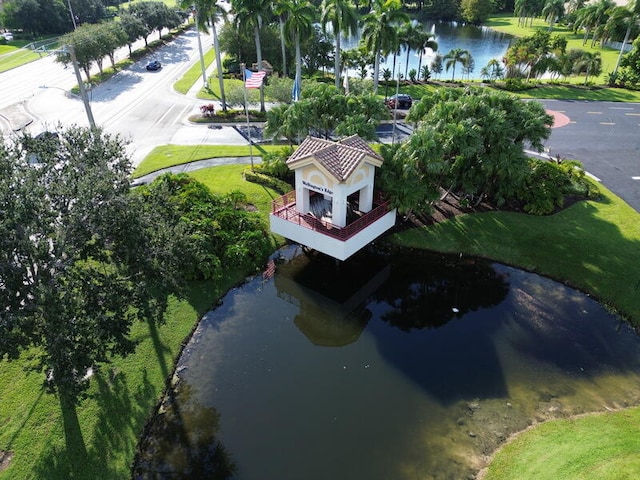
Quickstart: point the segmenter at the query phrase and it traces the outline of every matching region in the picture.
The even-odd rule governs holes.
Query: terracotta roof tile
[[[347,179],[355,170],[358,165],[366,155],[381,160],[383,159],[373,150],[359,136],[355,135],[337,142],[334,142],[314,137],[307,137],[301,144],[291,157],[286,161],[289,165],[305,158],[313,157],[320,163],[333,175],[340,181]]]

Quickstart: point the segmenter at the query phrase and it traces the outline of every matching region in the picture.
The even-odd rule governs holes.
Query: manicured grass
[[[181,94],[186,94],[196,82],[202,78],[202,68],[199,57],[198,59],[183,76],[183,77],[174,84],[174,89]],[[205,69],[212,63],[215,57],[215,51],[212,47],[203,54]]]
[[[42,57],[31,50],[23,49],[14,46],[6,45],[0,45],[0,73],[4,72],[39,59]]]
[[[640,471],[640,436],[638,430],[640,423],[640,407],[614,413],[551,421],[522,433],[500,450],[493,460],[485,475],[484,480],[529,480],[557,479],[590,480],[625,479],[637,478]]]
[[[574,87],[549,84],[541,84],[532,89],[516,93],[514,93],[522,98],[524,98],[571,100],[603,101],[620,102],[640,102],[640,91],[636,91],[618,88],[585,89],[577,86]]]
[[[197,323],[200,316],[211,308],[220,297],[249,273],[237,271],[227,266],[228,270],[218,282],[203,282],[192,284],[186,299],[172,299],[165,317],[166,322],[156,328],[145,323],[135,324],[131,336],[139,342],[135,353],[125,359],[118,359],[93,375],[88,397],[82,401],[76,412],[81,434],[73,437],[70,443],[86,447],[87,454],[78,462],[73,461],[66,444],[61,409],[56,396],[45,393],[42,387],[43,374],[32,370],[35,364],[28,352],[15,362],[0,361],[0,390],[2,394],[0,405],[0,449],[13,452],[13,458],[8,469],[0,473],[0,479],[67,480],[71,478],[82,480],[119,480],[130,477],[130,468],[143,427],[157,404],[183,343]],[[269,203],[275,192],[242,180],[243,165],[234,165],[197,172],[195,176],[219,194],[238,189],[244,191],[266,220]]]
[[[243,179],[243,172],[250,167],[246,165],[225,165],[219,167],[197,170],[189,173],[190,176],[203,183],[209,186],[212,192],[219,194],[223,194],[235,190],[242,191],[246,196],[248,202],[256,207],[263,216],[266,223],[271,210],[271,201],[282,195],[270,189],[252,182],[248,182]]]
[[[169,167],[212,158],[237,157],[248,157],[250,154],[248,145],[200,145],[196,146],[174,145],[163,145],[154,148],[136,168],[132,176],[135,178]],[[260,156],[267,152],[278,151],[285,147],[282,145],[255,145],[252,147],[253,155]]]
[[[598,77],[589,78],[589,82],[599,85],[606,84],[608,73],[612,72],[615,66],[619,53],[617,49],[606,47],[602,47],[597,42],[592,48],[590,39],[583,46],[583,38],[584,36],[582,32],[575,34],[565,26],[558,24],[551,30],[551,35],[560,35],[566,37],[568,41],[566,50],[577,49],[593,52],[600,52],[602,59],[602,74]],[[538,30],[549,31],[549,25],[541,18],[535,18],[531,26],[527,23],[526,27],[518,25],[518,18],[510,14],[503,14],[490,17],[484,24],[486,26],[497,31],[518,37],[530,36]],[[569,83],[584,84],[584,76],[580,77],[571,77],[561,80]]]

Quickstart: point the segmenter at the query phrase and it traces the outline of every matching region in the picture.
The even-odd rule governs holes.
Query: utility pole
[[[85,88],[80,72],[74,48],[72,45],[67,45],[65,48],[70,55],[79,88],[81,98],[83,102],[90,126],[92,130],[96,128],[96,126],[91,109]]]
[[[78,29],[77,28],[77,26],[74,13],[73,12],[71,5],[70,0],[68,0],[68,6],[73,24],[74,30]]]

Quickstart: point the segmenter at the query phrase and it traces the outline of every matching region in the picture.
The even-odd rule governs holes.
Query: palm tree
[[[438,78],[442,71],[443,56],[441,54],[437,53],[431,63],[430,68],[432,72],[436,74]]]
[[[219,84],[222,110],[226,112],[227,110],[226,97],[224,88],[223,67],[221,60],[220,50],[216,24],[217,21],[221,20],[225,22],[227,21],[227,10],[215,1],[207,0],[198,0],[199,3],[196,3],[196,8],[200,10],[208,16],[211,25],[216,59],[216,66]]]
[[[443,58],[445,62],[445,71],[449,71],[449,68],[453,67],[452,76],[452,82],[455,81],[455,68],[457,63],[460,63],[462,66],[467,65],[470,57],[470,52],[467,50],[459,48],[456,48],[449,51]]]
[[[631,15],[627,19],[627,29],[620,50],[613,73],[613,75],[616,75],[623,55],[625,45],[627,44],[633,26],[637,25],[640,17],[640,3],[636,0],[630,0],[627,7]]]
[[[591,46],[594,47],[597,37],[597,33],[601,33],[608,19],[608,15],[612,8],[616,6],[614,0],[599,0],[595,5],[595,22],[594,26],[592,30],[593,32]]]
[[[584,84],[587,85],[588,81],[590,75],[600,75],[602,68],[602,64],[601,55],[599,51],[593,52],[583,51],[581,56],[576,63],[574,67],[577,73],[578,73],[584,70],[586,74]]]
[[[268,3],[264,0],[232,0],[232,9],[235,14],[235,25],[238,30],[245,28],[253,30],[256,49],[258,70],[262,68],[262,51],[260,37],[260,30],[262,26],[262,21],[264,16],[268,11]],[[261,112],[265,112],[264,95],[264,88],[260,87],[260,106]]]
[[[400,0],[373,0],[372,8],[370,12],[363,17],[363,21],[362,40],[364,44],[374,55],[374,70],[373,74],[374,86],[374,93],[376,95],[379,81],[379,65],[381,55],[391,52],[397,44],[398,35],[397,32],[397,25],[408,21],[408,16],[400,10],[401,4]]]
[[[341,84],[340,77],[342,69],[341,60],[341,35],[353,35],[357,32],[358,22],[358,16],[355,8],[350,0],[323,0],[321,6],[322,11],[321,16],[321,23],[324,29],[326,25],[331,24],[335,40],[334,72],[335,78],[335,87],[340,88]]]
[[[294,82],[301,82],[301,37],[308,38],[311,36],[316,12],[312,4],[307,0],[290,0],[291,7],[289,11],[288,17],[285,23],[285,31],[289,39],[295,46],[295,64],[296,74]]]
[[[526,26],[527,19],[530,19],[531,23],[533,22],[533,18],[541,13],[542,6],[540,0],[515,0],[514,11],[515,14],[518,15],[518,24],[521,25]]]
[[[501,79],[504,75],[504,69],[502,66],[500,61],[494,58],[494,59],[489,60],[485,68],[486,68],[489,74],[489,78],[492,80]]]
[[[398,34],[398,38],[400,45],[406,47],[406,60],[404,78],[407,78],[411,50],[420,48],[419,42],[420,36],[424,33],[422,25],[415,21],[404,23],[400,29]]]
[[[574,30],[577,32],[580,28],[584,28],[583,47],[586,43],[589,35],[596,25],[598,12],[597,11],[597,6],[594,4],[585,7],[577,11],[576,16],[576,20],[574,24]]]
[[[542,13],[545,18],[545,20],[549,25],[549,30],[553,30],[553,25],[557,22],[564,16],[565,12],[564,4],[564,0],[546,0]]]
[[[198,48],[204,87],[208,89],[208,84],[206,75],[206,71],[200,35],[201,31],[208,32],[205,23],[198,20],[203,16],[207,19],[209,7],[211,8],[210,4],[205,1],[198,3],[193,3],[186,0],[182,0],[180,4],[182,8],[190,9],[195,20]],[[101,68],[100,63],[99,66]]]
[[[286,42],[285,29],[285,23],[288,14],[291,8],[291,4],[290,0],[274,0],[272,7],[274,13],[278,18],[280,29],[281,50],[282,56],[282,70],[283,76],[287,76]]]
[[[438,45],[435,39],[434,35],[429,32],[423,32],[418,39],[419,58],[418,67],[418,72],[422,72],[422,62],[424,51],[428,48],[435,52],[437,51]]]

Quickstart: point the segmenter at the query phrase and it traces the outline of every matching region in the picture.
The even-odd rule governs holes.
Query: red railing
[[[327,235],[340,240],[345,241],[366,228],[389,212],[389,201],[385,201],[380,192],[375,192],[374,199],[374,208],[370,211],[344,227],[339,227],[329,222],[321,220],[310,214],[302,214],[296,210],[296,204],[295,191],[292,191],[272,201],[272,214],[285,220]]]

